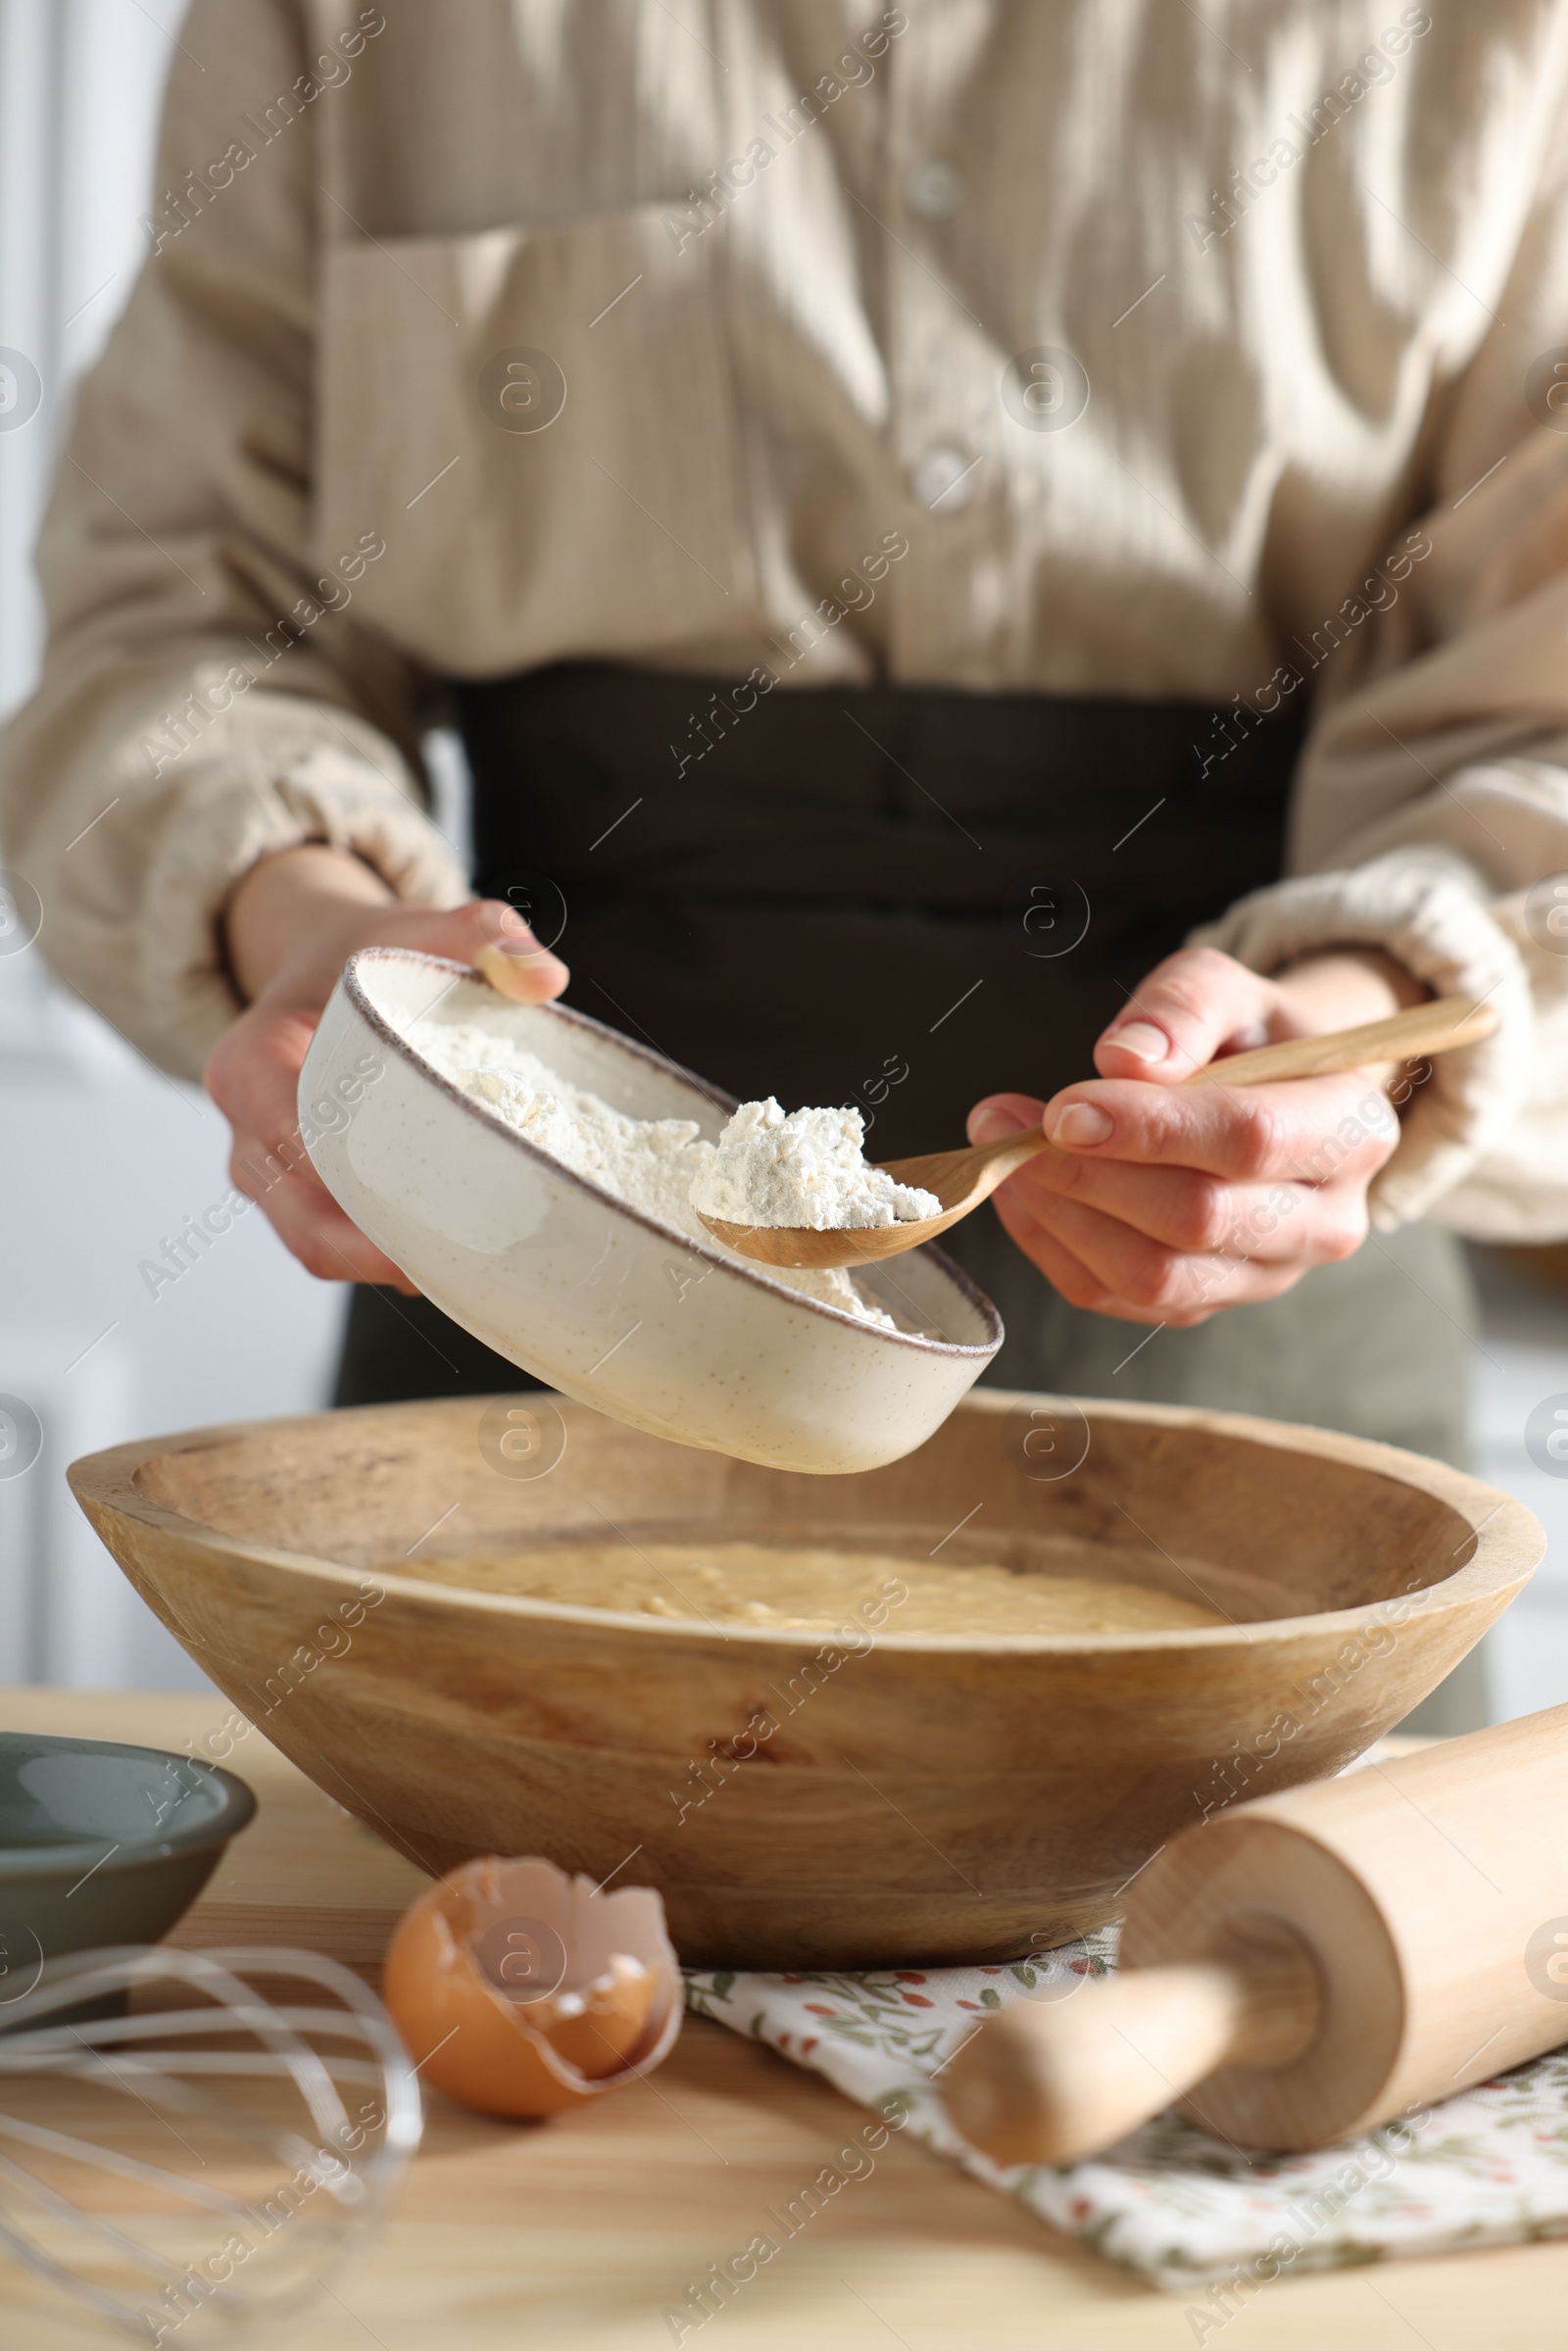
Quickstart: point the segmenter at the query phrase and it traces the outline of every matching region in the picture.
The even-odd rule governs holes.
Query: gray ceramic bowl
[[[158,1941],[192,1903],[210,1878],[229,1838],[253,1818],[257,1800],[244,1783],[226,1771],[172,1752],[84,1739],[0,1732],[0,2031],[8,2008],[33,1988],[47,1960],[86,1948]]]

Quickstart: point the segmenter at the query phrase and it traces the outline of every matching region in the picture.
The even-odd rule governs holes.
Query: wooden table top
[[[748,2241],[842,2146],[858,2113],[823,2082],[713,2024],[692,2018],[668,2062],[649,2080],[541,2128],[476,2118],[430,2094],[423,2147],[403,2181],[388,2229],[337,2279],[333,2293],[285,2336],[294,2351],[659,2351],[675,2338],[662,2315],[707,2268]],[[721,2351],[1184,2351],[1198,2339],[1186,2295],[1145,2287],[911,2142],[898,2139],[688,2343]],[[194,1947],[237,1941],[304,1945],[328,1952],[371,1976],[395,1916],[427,1881],[302,1777],[258,1732],[250,1731],[226,1760],[260,1797],[260,1810],[172,1939]],[[1274,2280],[1223,2327],[1224,2351],[1543,2351],[1568,2342],[1568,2241]],[[0,1728],[87,1735],[181,1749],[230,1717],[219,1697],[19,1690],[0,1692]],[[0,2257],[1,2335],[21,2351],[84,2351],[119,2339]]]

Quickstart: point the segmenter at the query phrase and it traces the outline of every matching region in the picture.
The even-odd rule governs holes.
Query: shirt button
[[[931,158],[916,164],[908,172],[906,182],[906,199],[910,209],[922,217],[933,220],[946,220],[955,215],[963,201],[966,190],[964,175],[956,166],[945,159]]]
[[[914,465],[910,478],[914,496],[925,509],[946,514],[956,513],[967,506],[973,496],[978,461],[956,447],[941,446],[930,451]]]

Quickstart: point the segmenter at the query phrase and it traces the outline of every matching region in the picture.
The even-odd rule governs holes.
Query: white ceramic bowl
[[[875,1300],[934,1336],[883,1329],[797,1295],[726,1252],[683,1239],[572,1173],[462,1094],[412,1048],[401,1031],[437,1005],[444,1019],[483,1022],[632,1116],[690,1118],[714,1139],[734,1105],[732,1099],[650,1051],[570,1009],[509,1004],[464,966],[413,952],[372,947],[352,956],[326,1008],[301,1074],[301,1128],[318,1172],[348,1214],[446,1314],[502,1355],[557,1389],[651,1434],[780,1469],[823,1474],[864,1471],[910,1453],[946,1419],[997,1350],[1004,1333],[995,1307],[940,1250],[928,1246],[858,1276]]]

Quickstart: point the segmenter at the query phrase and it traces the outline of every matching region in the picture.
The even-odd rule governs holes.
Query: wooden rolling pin
[[[1242,2148],[1301,2150],[1364,2131],[1568,2040],[1568,1705],[1224,1811],[1181,1834],[1137,1876],[1128,1900],[1119,1973],[1052,2001],[1021,1998],[981,2026],[946,2068],[946,2106],[965,2137],[1001,2162],[1065,2163],[1100,2150],[1179,2098],[1183,2113]]]

